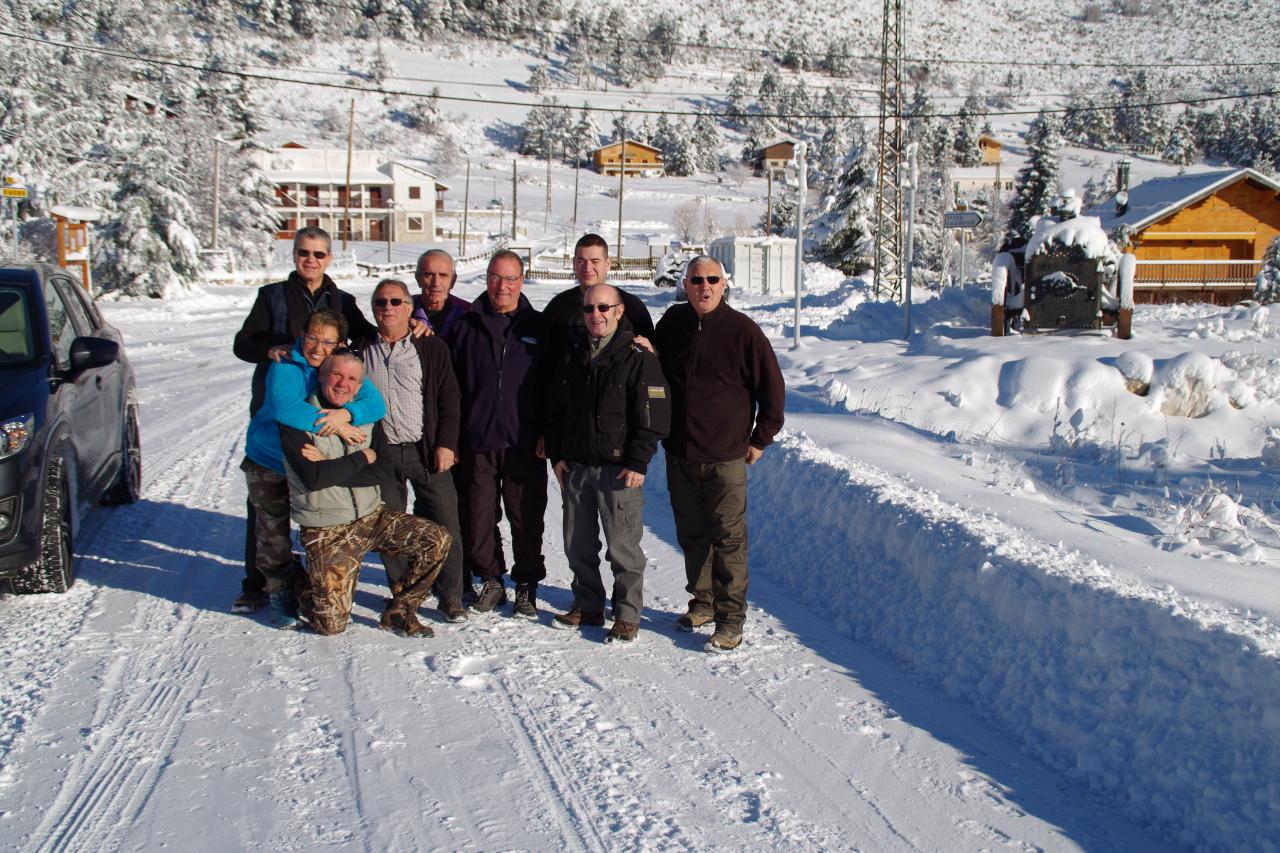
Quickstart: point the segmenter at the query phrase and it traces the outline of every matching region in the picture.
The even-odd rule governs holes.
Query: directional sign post
[[[9,204],[12,216],[13,240],[13,253],[16,260],[18,253],[18,200],[28,197],[28,189],[24,186],[6,185],[0,188],[0,197],[10,199]]]
[[[962,287],[964,283],[965,244],[967,230],[979,226],[983,220],[981,212],[973,210],[957,210],[944,212],[943,227],[947,229],[960,229],[960,262],[959,282]]]

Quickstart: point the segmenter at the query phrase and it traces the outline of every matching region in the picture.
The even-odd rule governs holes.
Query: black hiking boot
[[[511,616],[531,620],[537,620],[538,614],[536,607],[536,600],[537,584],[533,583],[517,584]]]
[[[501,580],[491,580],[485,582],[477,598],[470,606],[471,611],[479,613],[489,613],[496,607],[505,603],[507,599],[504,586]]]

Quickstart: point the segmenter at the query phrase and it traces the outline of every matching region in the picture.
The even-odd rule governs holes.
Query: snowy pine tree
[[[188,200],[190,189],[183,182],[184,160],[163,141],[152,134],[145,134],[129,156],[119,176],[119,186],[114,196],[114,217],[103,230],[95,259],[102,288],[133,296],[163,298],[174,291],[190,287],[197,280],[199,272],[199,244],[192,230],[194,213]]]
[[[668,174],[679,176],[689,176],[695,174],[697,170],[697,152],[691,140],[689,130],[683,121],[678,120],[673,123],[670,154],[664,152],[665,169]]]
[[[715,120],[709,113],[699,110],[690,129],[689,134],[695,150],[696,167],[698,171],[709,173],[719,171],[721,162],[721,151],[723,143],[719,128]]]
[[[600,146],[601,133],[587,104],[584,102],[582,109],[574,126],[571,133],[571,139],[570,160],[580,163],[588,161],[592,152]]]
[[[1173,123],[1161,158],[1167,162],[1183,165],[1192,164],[1196,155],[1195,143],[1190,119],[1186,112],[1182,112]]]
[[[1264,253],[1262,266],[1255,284],[1254,298],[1264,304],[1273,304],[1280,303],[1280,236],[1270,242]]]
[[[823,196],[824,211],[814,222],[814,233],[827,232],[821,248],[824,255],[847,275],[856,275],[870,268],[874,260],[874,231],[872,223],[877,182],[875,157],[870,137],[862,123],[857,121],[848,130],[848,146]],[[841,135],[830,127],[823,140]],[[819,160],[830,155],[819,148]]]
[[[550,84],[550,77],[544,64],[539,64],[534,66],[526,85],[527,89],[535,94],[541,94]]]
[[[1060,138],[1055,119],[1042,110],[1031,123],[1026,134],[1028,158],[1025,164],[1017,173],[1010,218],[1006,231],[1007,238],[1013,240],[1027,240],[1032,235],[1032,218],[1049,213],[1051,203],[1058,191]]]
[[[978,141],[976,116],[973,107],[977,106],[976,98],[970,96],[958,111],[952,130],[952,155],[954,164],[963,167],[974,167],[980,165],[982,156]]]

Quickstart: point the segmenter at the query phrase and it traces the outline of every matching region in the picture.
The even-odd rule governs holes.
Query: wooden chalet
[[[1138,303],[1200,301],[1226,305],[1250,298],[1265,249],[1280,233],[1280,184],[1251,169],[1232,169],[1181,175],[1149,180],[1130,189],[1126,200],[1086,212],[1101,218],[1104,229],[1114,237],[1127,233],[1128,249],[1137,258],[1133,296]]]
[[[780,177],[784,174],[787,164],[793,161],[795,156],[795,142],[788,140],[780,140],[763,147],[758,154],[755,164],[756,173],[762,175],[769,173],[776,177]]]
[[[1002,154],[1003,144],[993,136],[984,133],[979,136],[978,145],[981,152],[981,165],[986,166],[999,165],[1002,161]]]
[[[660,149],[628,138],[625,142],[625,163],[622,162],[624,143],[620,142],[611,143],[595,150],[592,155],[594,167],[600,174],[617,176],[624,167],[627,174],[648,177],[661,177],[665,172],[663,158]]]

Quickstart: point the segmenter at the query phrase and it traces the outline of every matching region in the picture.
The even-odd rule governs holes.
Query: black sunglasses
[[[326,251],[300,249],[296,249],[295,253],[297,257],[302,258],[314,257],[317,260],[323,260],[328,257],[330,253]]]
[[[381,308],[390,305],[394,307],[398,307],[409,303],[409,300],[397,297],[390,298],[372,298],[372,304],[374,308]]]
[[[695,285],[700,285],[704,283],[715,285],[721,281],[721,276],[716,275],[704,276],[693,275],[689,277],[689,282]]]
[[[611,309],[621,304],[602,304],[584,304],[581,308],[582,314],[590,314],[597,309],[601,314],[605,314]]]

